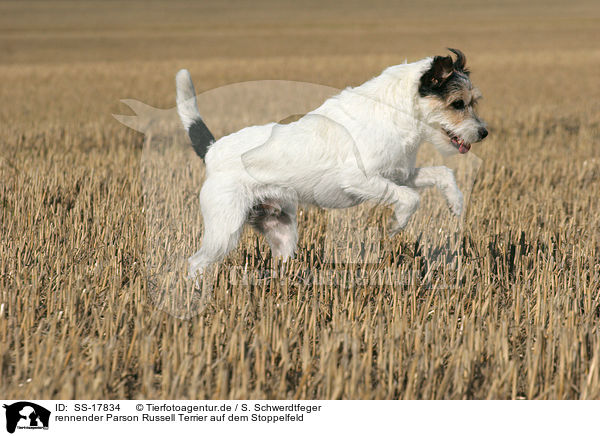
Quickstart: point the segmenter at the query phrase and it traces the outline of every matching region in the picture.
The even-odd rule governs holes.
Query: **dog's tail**
[[[202,119],[198,109],[195,91],[189,71],[185,69],[181,69],[176,76],[176,94],[177,110],[183,125],[187,132],[191,140],[193,149],[200,158],[204,159],[210,145],[215,142],[215,138]]]

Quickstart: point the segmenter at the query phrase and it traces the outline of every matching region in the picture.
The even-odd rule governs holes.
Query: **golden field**
[[[339,2],[172,2],[64,1],[0,2],[0,353],[0,397],[43,399],[117,399],[121,398],[228,399],[600,399],[600,85],[600,6],[595,1],[473,2]],[[165,167],[147,165],[149,139],[117,122],[110,114],[132,114],[119,100],[130,97],[164,110],[174,107],[174,73],[188,67],[200,92],[244,81],[268,79],[294,80],[340,88],[360,84],[390,65],[443,53],[448,46],[465,51],[474,82],[484,94],[479,111],[489,124],[490,136],[471,151],[482,160],[455,247],[459,267],[436,263],[435,285],[421,281],[427,259],[418,242],[419,220],[441,197],[435,191],[425,194],[421,214],[413,219],[412,230],[393,238],[377,236],[378,258],[362,267],[340,261],[340,248],[326,240],[333,229],[351,239],[360,225],[383,228],[389,214],[384,208],[359,207],[332,224],[332,212],[306,208],[299,218],[300,238],[297,258],[285,265],[272,262],[266,242],[247,230],[239,246],[215,272],[214,296],[194,316],[178,317],[157,303],[146,260],[155,255],[153,213],[185,218],[176,230],[180,255],[196,251],[202,230],[197,201],[204,166],[184,144],[182,131],[172,131],[174,146]],[[210,126],[219,137],[245,121],[266,115],[222,108]],[[231,279],[230,271],[279,271],[278,276],[262,275],[250,284]],[[163,195],[168,208],[144,208],[145,195]],[[350,284],[343,279],[345,271],[377,279]],[[335,279],[306,281],[306,273],[332,272]],[[400,283],[379,273],[391,268],[407,278]]]

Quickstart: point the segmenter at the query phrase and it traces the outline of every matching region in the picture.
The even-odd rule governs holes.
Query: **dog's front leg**
[[[456,182],[453,171],[449,168],[444,166],[436,166],[434,167],[415,168],[409,181],[410,185],[416,188],[420,188],[436,186],[443,194],[446,199],[451,210],[454,214],[458,216],[462,213],[463,207],[463,195]]]
[[[394,210],[395,220],[389,227],[390,234],[394,235],[404,228],[418,207],[420,199],[419,194],[412,188],[405,186],[400,186],[391,181],[380,176],[375,176],[367,178],[363,176],[354,178],[352,182],[345,189],[348,194],[358,198],[362,201],[374,201],[385,204],[392,205]]]

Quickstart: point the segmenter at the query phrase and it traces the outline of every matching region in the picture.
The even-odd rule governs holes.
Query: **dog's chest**
[[[397,167],[385,169],[381,173],[383,177],[394,182],[394,183],[402,185],[406,183],[410,179],[411,175],[414,170],[414,167],[401,167],[397,166]]]
[[[391,144],[389,147],[381,151],[371,163],[370,168],[373,173],[377,173],[386,178],[400,184],[408,180],[411,176],[416,164],[416,147],[410,147],[402,146],[400,147],[396,144]]]

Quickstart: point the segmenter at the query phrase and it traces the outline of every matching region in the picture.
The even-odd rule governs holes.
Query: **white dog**
[[[247,221],[266,237],[274,255],[285,259],[294,255],[297,243],[296,213],[299,202],[330,208],[347,208],[371,199],[393,206],[395,221],[390,230],[394,234],[404,227],[420,203],[416,188],[436,186],[442,191],[453,213],[460,216],[463,206],[463,198],[451,170],[445,167],[414,168],[419,145],[428,140],[442,151],[450,149],[466,154],[473,143],[487,137],[486,125],[475,113],[475,104],[480,95],[470,82],[464,55],[458,50],[450,49],[457,57],[454,62],[451,56],[428,58],[412,63],[389,67],[380,75],[355,88],[347,88],[295,122],[248,127],[216,141],[202,120],[197,107],[194,88],[188,70],[180,70],[176,76],[178,113],[198,155],[205,159],[207,176],[200,193],[201,208],[204,220],[204,232],[201,249],[189,259],[190,276],[197,277],[208,265],[220,261],[236,246],[244,225]]]

